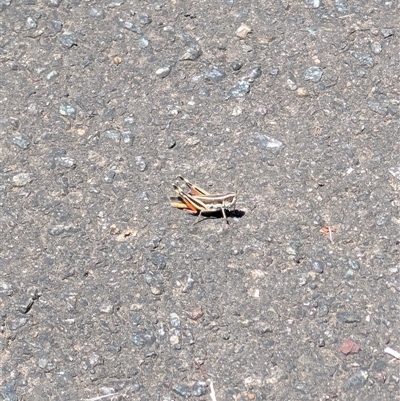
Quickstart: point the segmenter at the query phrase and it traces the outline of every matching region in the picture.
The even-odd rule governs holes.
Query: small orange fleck
[[[336,233],[337,231],[337,229],[333,226],[323,226],[320,230],[321,233],[327,236],[330,236],[332,233]]]

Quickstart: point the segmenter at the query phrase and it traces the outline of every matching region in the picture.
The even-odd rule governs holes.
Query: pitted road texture
[[[399,4],[395,1],[142,1],[1,0],[0,127],[0,399],[9,401],[148,400],[307,400],[399,401],[399,360],[383,350],[400,351],[400,263],[399,20]],[[179,174],[214,194],[238,190],[238,199],[226,222],[217,214],[192,225],[197,217],[169,205]]]

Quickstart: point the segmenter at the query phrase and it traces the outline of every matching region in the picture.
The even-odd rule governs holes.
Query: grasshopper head
[[[235,196],[232,204],[232,208],[236,208],[237,194],[237,189],[235,192]]]

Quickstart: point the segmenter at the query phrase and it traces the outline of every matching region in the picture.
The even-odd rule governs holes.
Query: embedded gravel
[[[274,1],[160,1],[0,0],[0,351],[0,400],[31,400],[220,400],[399,400],[400,360],[384,351],[387,347],[400,352],[400,208],[400,90],[399,1]],[[237,208],[228,215],[229,225],[217,215],[192,225],[197,217],[169,205],[177,175],[182,175],[211,192],[238,190]]]

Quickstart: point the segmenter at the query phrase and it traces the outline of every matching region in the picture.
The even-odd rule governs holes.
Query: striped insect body
[[[237,192],[230,192],[223,194],[211,194],[205,190],[187,180],[186,178],[179,176],[180,179],[186,184],[189,189],[188,193],[184,192],[180,187],[175,184],[172,185],[178,195],[170,198],[172,206],[180,209],[184,209],[194,214],[198,214],[198,217],[194,224],[197,223],[201,215],[205,215],[214,213],[218,211],[222,211],[223,217],[228,224],[228,221],[226,215],[226,210],[235,206],[237,198]]]

